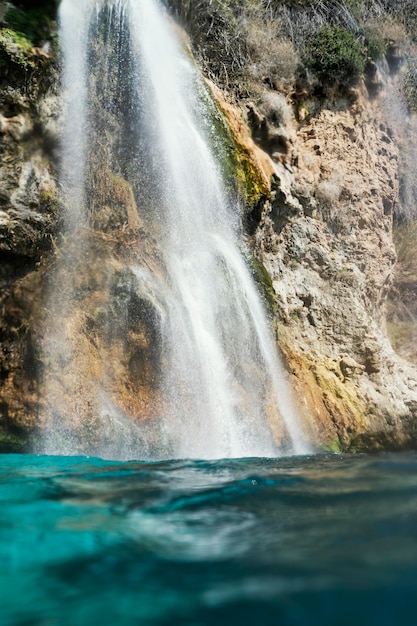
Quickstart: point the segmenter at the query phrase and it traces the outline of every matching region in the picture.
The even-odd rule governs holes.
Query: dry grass
[[[368,37],[383,48],[384,42],[393,41],[405,49],[410,37],[417,40],[417,9],[413,0],[166,0],[167,4],[189,33],[194,51],[206,74],[221,87],[235,93],[239,97],[252,96],[262,85],[289,91],[298,78],[304,75],[300,61],[308,41],[319,30],[328,25],[338,25],[354,34],[361,42]]]
[[[283,34],[281,20],[264,20],[261,15],[251,16],[245,15],[242,20],[242,27],[245,34],[248,55],[247,62],[247,68],[250,75],[257,80],[270,82],[271,84],[285,86],[294,82],[299,62],[299,55],[292,41]]]

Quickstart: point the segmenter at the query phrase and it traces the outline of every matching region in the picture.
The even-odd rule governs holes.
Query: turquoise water
[[[0,457],[0,626],[166,625],[348,625],[417,625],[417,453],[373,457],[328,455],[307,458],[230,460],[210,462],[178,461],[156,463],[108,462],[97,459],[5,455]]]

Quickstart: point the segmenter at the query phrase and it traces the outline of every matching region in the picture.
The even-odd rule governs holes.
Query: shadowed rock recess
[[[237,79],[217,63],[221,48],[194,29],[192,8],[180,0],[167,3],[179,21],[184,43],[200,64],[217,105],[217,131],[223,144],[225,180],[231,195],[238,193],[241,200],[241,240],[283,354],[305,432],[316,447],[335,450],[403,449],[417,444],[417,367],[395,352],[386,333],[387,302],[396,288],[396,255],[392,226],[404,207],[404,182],[407,177],[401,156],[405,141],[392,117],[392,102],[403,98],[397,71],[389,67],[387,58],[405,42],[391,42],[378,64],[368,58],[367,68],[354,87],[321,86],[292,59],[301,55],[301,35],[291,40],[284,29],[290,17],[302,33],[301,13],[310,7],[284,1],[281,18],[269,11],[265,37],[279,21],[281,48],[268,47],[276,55],[274,65],[267,63],[268,50],[253,52],[253,30],[244,33],[248,58],[236,59]],[[131,164],[143,160],[142,148],[150,139],[135,137],[137,106],[127,72],[109,77],[105,103],[95,89],[96,76],[91,76],[90,105],[96,129],[89,156],[88,219],[69,223],[57,180],[63,109],[60,93],[61,67],[57,51],[54,6],[38,17],[37,27],[26,40],[0,1],[0,138],[1,142],[0,183],[0,451],[38,450],[48,413],[57,434],[81,451],[83,439],[90,454],[114,445],[115,431],[140,443],[149,423],[164,415],[163,379],[169,349],[160,330],[163,325],[158,288],[168,280],[163,260],[155,242],[163,225],[150,218],[158,194],[147,177],[155,161],[150,153],[143,180],[131,177]],[[208,15],[212,21],[211,37],[218,35],[226,20],[215,2]],[[100,62],[100,38],[87,53]],[[288,68],[292,62],[291,76],[276,73],[275,67]],[[97,405],[96,383],[106,391]],[[206,18],[204,1],[200,3],[200,20]],[[120,454],[133,443],[120,441]],[[150,212],[142,219],[138,203]],[[123,109],[123,134],[117,115]],[[73,263],[70,275],[60,270]],[[50,398],[59,398],[51,413]],[[258,14],[250,14],[254,30]],[[123,49],[130,41],[114,42]],[[132,415],[136,425],[133,430],[128,423]],[[28,16],[22,4],[17,13]],[[232,48],[224,37],[228,56]],[[396,316],[390,299],[390,317]]]

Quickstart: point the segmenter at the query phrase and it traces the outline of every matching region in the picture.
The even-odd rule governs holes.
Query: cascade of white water
[[[166,271],[164,279],[133,263],[130,269],[136,281],[136,286],[157,312],[166,355],[161,387],[164,398],[164,414],[152,435],[152,454],[140,446],[128,453],[133,456],[186,457],[211,458],[253,456],[275,456],[281,453],[302,453],[307,450],[291,401],[284,374],[258,293],[238,246],[238,209],[226,196],[213,144],[213,125],[206,107],[207,96],[201,77],[177,40],[172,24],[157,0],[62,0],[60,11],[64,59],[67,112],[63,146],[62,178],[69,208],[68,226],[84,218],[82,214],[95,190],[87,180],[88,160],[91,150],[89,130],[94,121],[90,106],[93,99],[88,92],[88,77],[94,76],[96,83],[106,85],[109,77],[98,76],[91,49],[102,25],[99,21],[103,11],[107,11],[107,26],[120,42],[125,35],[130,39],[124,59],[118,58],[116,50],[110,48],[100,71],[120,63],[120,72],[126,71],[132,106],[136,111],[130,140],[137,143],[127,168],[137,205],[152,227]],[[102,398],[103,416],[113,413],[114,438],[118,424],[127,422],[110,403],[104,381],[96,396]],[[275,441],[273,433],[281,432],[280,442]],[[128,55],[128,68],[121,67]],[[148,422],[143,433],[151,432]]]
[[[61,28],[60,40],[65,63],[63,81],[64,90],[66,95],[65,104],[65,120],[61,160],[61,179],[66,191],[66,200],[70,207],[66,217],[70,220],[75,222],[80,218],[83,206],[85,206],[83,180],[84,182],[86,127],[85,129],[86,111],[86,57],[87,35],[85,28],[86,13],[85,8],[81,2],[62,2],[60,9],[61,24],[72,24],[72,28]]]

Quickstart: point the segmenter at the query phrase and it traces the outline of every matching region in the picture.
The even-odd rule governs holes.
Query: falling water
[[[227,198],[220,171],[216,135],[205,84],[177,39],[174,25],[156,0],[62,0],[60,14],[65,73],[66,125],[63,139],[62,184],[67,209],[62,257],[51,280],[45,379],[46,452],[68,453],[89,449],[84,439],[101,437],[102,444],[90,448],[107,457],[144,458],[190,457],[203,458],[262,456],[305,452],[305,446],[292,406],[268,322],[251,275],[238,246],[239,209]],[[142,336],[146,326],[146,341],[141,338],[143,354],[148,356],[137,367],[139,380],[152,354],[154,362],[146,404],[140,400],[145,388],[138,383],[133,392],[135,400],[121,405],[111,379],[116,381],[128,338]],[[68,405],[71,412],[87,416],[82,426],[61,425]],[[92,366],[86,356],[103,341],[101,364]],[[71,379],[63,398],[57,380],[63,369]],[[115,301],[108,303],[100,292],[104,284]],[[119,251],[121,241],[126,241],[130,253]],[[132,330],[132,319],[140,319],[142,325]],[[85,312],[94,299],[94,314]],[[113,346],[117,336],[123,350]],[[113,246],[110,253],[103,253],[104,246]],[[124,386],[132,392],[131,378]]]

